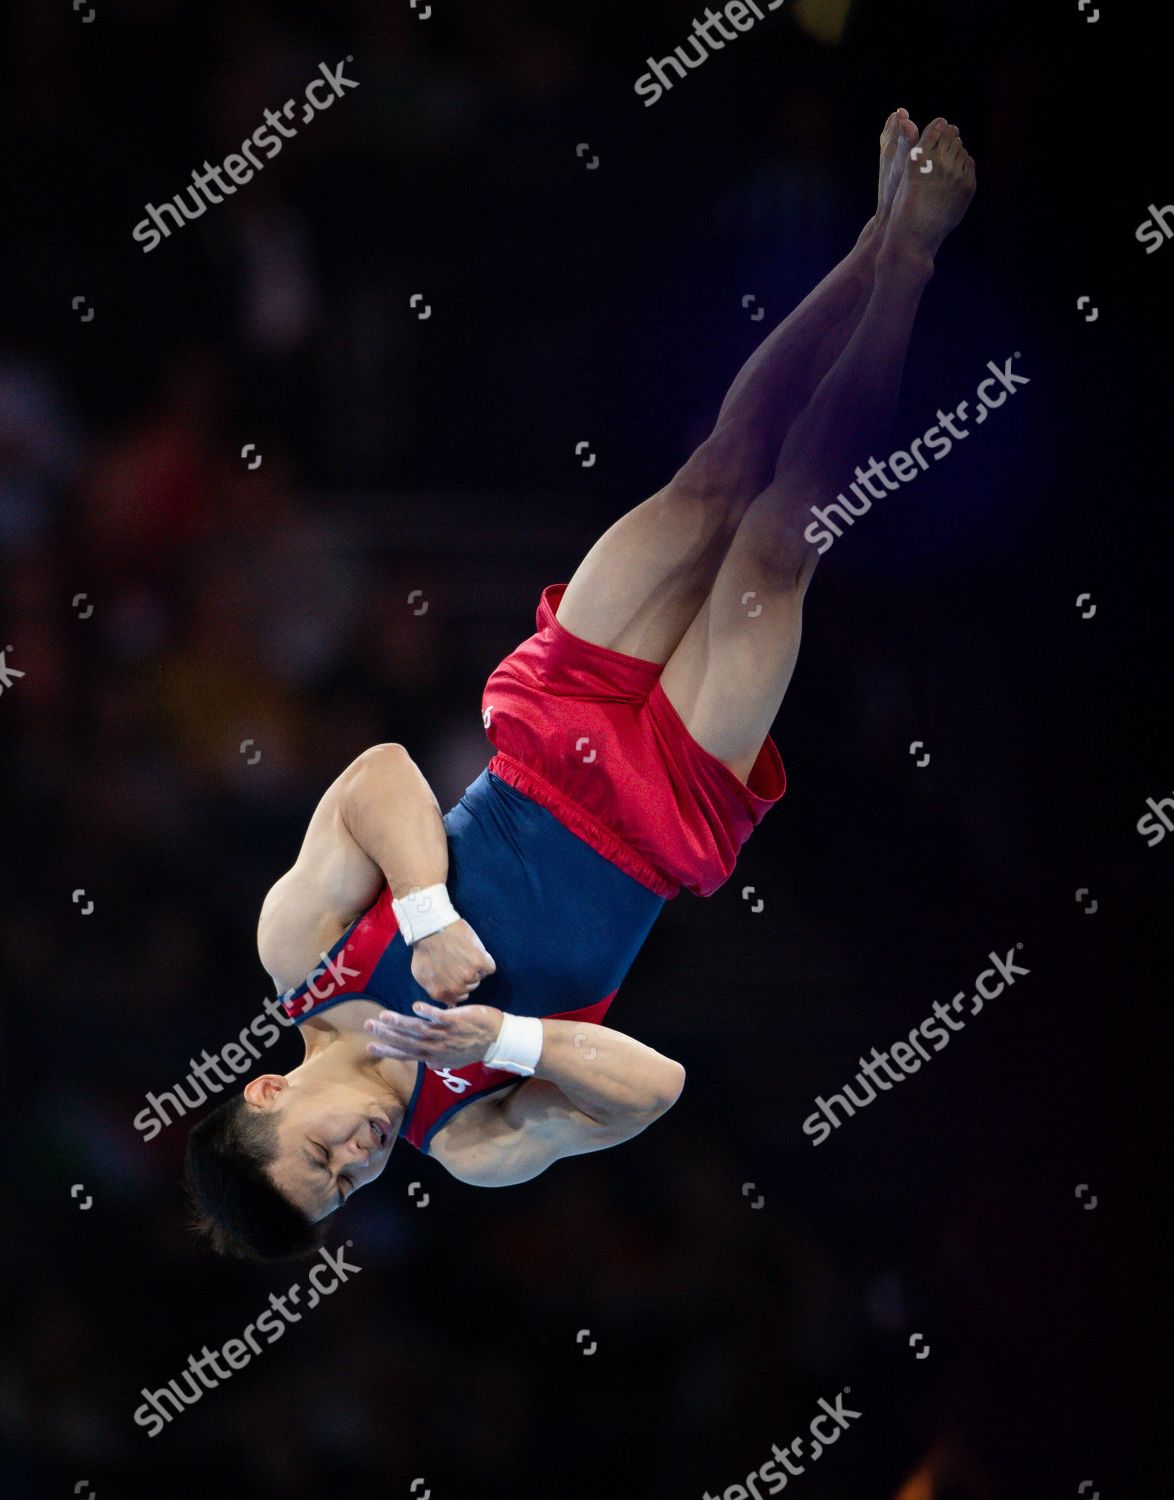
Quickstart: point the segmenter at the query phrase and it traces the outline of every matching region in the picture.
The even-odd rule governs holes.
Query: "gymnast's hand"
[[[434,1069],[458,1067],[481,1060],[501,1028],[503,1013],[490,1005],[472,1004],[446,1009],[418,1001],[413,1004],[413,1017],[385,1010],[377,1018],[364,1021],[364,1029],[376,1040],[368,1044],[366,1050],[369,1056],[421,1062]]]
[[[449,1005],[466,998],[482,979],[496,971],[496,964],[468,923],[462,919],[416,942],[412,948],[411,971],[415,980],[433,1000]]]

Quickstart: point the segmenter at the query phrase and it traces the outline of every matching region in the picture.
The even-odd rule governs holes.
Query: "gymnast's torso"
[[[564,826],[552,813],[486,768],[444,817],[449,855],[447,886],[452,902],[494,958],[497,971],[480,981],[475,1000],[513,1014],[600,1022],[666,901],[616,866]],[[387,1009],[410,1015],[413,1001],[430,998],[411,974],[411,951],[400,936],[386,885],[371,906],[351,923],[304,982],[280,995],[285,1011],[299,1023],[348,1000],[371,999]],[[519,1082],[515,1075],[477,1063],[436,1072],[419,1063],[416,1086],[399,1134],[421,1150],[456,1111],[487,1094]]]

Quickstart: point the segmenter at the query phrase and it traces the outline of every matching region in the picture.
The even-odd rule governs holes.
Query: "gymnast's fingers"
[[[454,1018],[451,1011],[418,1000],[413,1007],[414,1011],[419,1015],[431,1030],[449,1028],[453,1023]]]
[[[496,972],[496,963],[475,931],[470,926],[468,930],[474,942],[484,957],[484,961],[478,965],[478,973],[485,976]]]
[[[426,1021],[389,1012],[384,1012],[376,1019],[369,1019],[364,1022],[364,1029],[372,1035],[395,1044],[402,1044],[408,1041],[421,1040],[430,1034],[432,1028]]]
[[[433,1023],[432,1017],[417,1013],[409,1015],[394,1011],[382,1011],[379,1016],[377,1024],[384,1024],[394,1027],[401,1027],[415,1034],[426,1034]],[[413,1011],[427,1003],[422,1001],[414,1001]],[[436,1009],[435,1014],[438,1019],[445,1015],[444,1009]]]

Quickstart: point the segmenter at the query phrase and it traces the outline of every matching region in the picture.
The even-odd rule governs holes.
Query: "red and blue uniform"
[[[496,753],[444,819],[449,851],[448,894],[495,960],[497,972],[482,980],[471,999],[514,1014],[600,1023],[664,904],[683,888],[709,896],[731,875],[741,844],[786,789],[782,762],[772,738],[765,739],[746,785],[693,739],[659,684],[663,666],[584,641],[564,628],[554,616],[565,584],[544,589],[536,616],[537,631],[495,668],[482,695],[482,720]],[[386,886],[369,909],[350,926],[305,982],[281,997],[288,1015],[299,1022],[344,1001],[367,998],[404,1015],[427,993],[412,979],[410,950],[401,938]],[[517,1075],[476,1063],[439,1071],[418,1064],[416,1085],[398,1133],[422,1151],[452,1115],[471,1101],[518,1082]]]

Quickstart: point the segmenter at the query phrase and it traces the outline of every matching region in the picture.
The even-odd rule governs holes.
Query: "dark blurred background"
[[[347,1495],[697,1497],[742,1482],[846,1385],[862,1418],[792,1485],[805,1496],[930,1500],[1163,1494],[1154,1350],[1169,1333],[1154,1205],[1170,1032],[1168,882],[1174,839],[1150,849],[1134,825],[1171,791],[1168,405],[1173,247],[1147,256],[1134,229],[1171,195],[1163,54],[1139,14],[956,0],[795,0],[718,53],[647,109],[634,80],[690,34],[690,5],[447,0],[264,4],[12,0],[3,12],[5,204],[0,381],[0,645],[15,676],[0,688],[4,861],[2,1030],[4,1335],[0,1357],[0,1486],[5,1496]],[[671,902],[623,987],[613,1021],[686,1063],[690,1082],[673,1114],[633,1143],[498,1194],[463,1187],[406,1145],[337,1225],[362,1273],[153,1440],[131,1413],[204,1345],[219,1348],[304,1271],[217,1264],[182,1228],[182,1121],[145,1144],[132,1117],[256,1016],[268,987],[253,945],[258,909],[328,781],[368,743],[405,742],[447,809],[488,760],[479,693],[492,666],[530,632],[541,586],[567,579],[596,534],[664,482],[702,436],[742,358],[849,247],[874,205],[877,133],[895,106],[957,121],[978,164],[979,192],[924,300],[893,446],[905,444],[1015,352],[1031,384],[933,471],[873,508],[820,567],[797,676],[775,729],[791,786],[715,897]],[[1018,941],[1030,972],[925,1068],[814,1148],[801,1123],[830,1092]],[[345,56],[358,83],[231,198],[144,255],[133,225]],[[292,1068],[302,1047],[285,1032],[266,1065]]]

